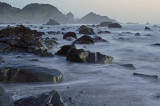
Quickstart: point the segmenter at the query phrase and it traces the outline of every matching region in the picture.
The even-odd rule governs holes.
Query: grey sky
[[[65,14],[69,12],[72,12],[75,16],[79,18],[85,15],[90,12],[94,12],[100,14],[100,15],[104,15],[117,20],[120,22],[137,22],[144,23],[148,22],[156,24],[160,24],[160,13],[159,15],[160,7],[160,0],[0,0],[2,2],[6,2],[14,6],[21,8],[30,3],[47,3],[57,7],[61,12]]]

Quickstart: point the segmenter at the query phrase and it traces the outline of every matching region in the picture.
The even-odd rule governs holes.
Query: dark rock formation
[[[15,103],[15,106],[68,106],[68,105],[64,103],[61,96],[57,91],[54,90],[48,93],[44,93],[40,95],[37,97],[33,97],[33,96],[25,98],[23,98],[19,100],[18,99]]]
[[[140,33],[136,33],[135,36],[141,36],[141,34]]]
[[[66,16],[60,12],[57,8],[49,4],[43,4],[33,3],[26,6],[22,9],[20,9],[13,7],[12,6],[5,3],[1,3],[0,1],[0,16],[4,16],[0,18],[0,23],[28,23],[26,24],[34,23],[32,24],[37,23],[45,23],[50,19],[52,19],[60,23],[66,23],[66,18],[68,18],[68,16]]]
[[[98,36],[95,36],[91,37],[87,35],[83,35],[83,36],[74,41],[72,44],[92,44],[100,42],[108,42],[108,41]]]
[[[0,31],[0,42],[3,42],[1,43],[0,44],[0,51],[2,52],[11,51],[13,49],[19,48],[23,49],[28,52],[37,54],[41,56],[51,56],[51,53],[48,53],[48,49],[51,48],[49,47],[54,45],[44,45],[48,43],[42,38],[42,34],[38,32],[35,30],[31,30],[31,29],[26,27],[22,25],[19,26],[15,27],[7,27],[7,28]]]
[[[117,22],[115,20],[111,19],[106,16],[101,16],[96,14],[92,12],[90,12],[90,13],[86,15],[77,21],[77,23],[86,24],[100,24],[98,23],[106,21],[109,22]]]
[[[110,24],[109,23],[108,28],[122,28],[122,26],[118,23],[112,23],[114,24]]]
[[[160,43],[154,43],[156,44],[151,44],[155,46],[160,46]]]
[[[57,52],[56,51],[56,55],[65,56],[67,55],[69,50],[72,48],[76,48],[76,46],[72,45],[65,45],[63,46],[62,46],[60,50]]]
[[[0,85],[0,106],[14,106],[14,103],[11,97],[11,95],[10,97]]]
[[[119,66],[122,66],[129,69],[136,69],[136,67],[132,64],[123,64]]]
[[[61,24],[56,21],[52,19],[49,19],[49,20],[46,25],[59,25]]]
[[[145,27],[145,29],[143,30],[148,31],[152,31],[149,27]]]
[[[80,34],[84,34],[93,35],[95,34],[93,29],[88,27],[84,25],[82,25],[81,27],[80,25],[79,32]]]
[[[77,36],[75,32],[68,32],[63,35],[63,39],[73,38],[77,39]]]
[[[79,49],[71,48],[68,52],[67,56],[67,60],[73,62],[80,62],[89,63],[93,63],[104,64],[111,63],[113,59],[113,57],[104,55],[98,52],[96,53],[92,53],[88,51],[82,50],[84,49]]]
[[[149,78],[158,79],[158,76],[156,75],[148,75],[137,73],[133,73],[134,76],[136,76],[144,78]]]
[[[20,66],[22,67],[12,67],[14,68],[8,67],[0,68],[0,81],[5,82],[57,82],[61,81],[63,77],[62,73],[58,70],[54,69],[50,69],[41,67],[29,66],[22,66],[24,67]]]
[[[98,34],[110,34],[112,32],[108,31],[99,31]]]
[[[111,22],[102,22],[97,26],[103,27],[107,27],[111,24],[113,23]]]

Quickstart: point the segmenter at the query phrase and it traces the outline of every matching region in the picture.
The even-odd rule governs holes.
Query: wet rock
[[[41,67],[31,66],[22,66],[20,67],[8,67],[0,68],[0,74],[1,72],[0,76],[1,75],[0,77],[0,81],[5,82],[57,82],[61,81],[63,77],[62,73],[58,70],[54,69],[50,69]]]
[[[148,75],[137,73],[133,73],[134,77],[135,76],[146,78],[149,78],[158,79],[158,76],[156,75]]]
[[[59,25],[61,24],[56,21],[52,19],[50,19],[49,22],[48,21],[46,25]]]
[[[99,36],[95,36],[91,37],[87,35],[83,35],[83,36],[74,41],[72,44],[92,44],[100,42],[108,42],[108,41],[104,39]]]
[[[135,36],[141,36],[141,34],[140,33],[136,33]]]
[[[147,35],[143,35],[146,36],[153,36],[150,34],[145,34]]]
[[[108,42],[108,41],[104,39],[99,36],[94,36],[93,39],[95,43],[102,42]]]
[[[112,32],[108,31],[99,31],[98,34],[110,34]]]
[[[26,98],[21,98],[23,99],[18,100],[15,102],[15,106],[68,106],[67,104],[63,102],[63,100],[61,96],[57,91],[54,90],[48,93],[44,93],[36,97],[31,96]]]
[[[111,22],[102,22],[97,26],[103,27],[107,27],[111,24],[113,23]]]
[[[94,39],[91,37],[87,35],[83,35],[83,36],[74,41],[72,44],[94,44]]]
[[[46,53],[49,48],[46,47],[49,47],[45,45],[45,42],[43,38],[42,39],[42,35],[41,33],[26,27],[22,25],[15,27],[9,27],[0,31],[0,42],[3,42],[1,43],[0,44],[0,48],[1,52],[11,51],[10,49],[14,48],[16,51],[16,48],[20,48],[25,50],[27,52],[33,53],[37,53],[37,51],[42,53]],[[52,46],[54,45],[49,45]]]
[[[149,27],[145,27],[145,29],[143,30],[148,31],[152,31]]]
[[[0,63],[5,62],[5,61],[0,55]]]
[[[11,97],[11,95],[10,97],[0,85],[0,106],[14,106],[14,103]]]
[[[45,41],[45,45],[46,45],[48,49],[53,49],[53,47],[55,47],[59,44],[56,39],[45,38],[44,43]]]
[[[82,50],[84,49],[79,49],[71,48],[68,53],[67,56],[67,60],[73,62],[80,62],[89,63],[93,63],[104,64],[111,63],[113,59],[113,57],[105,55],[102,54],[98,52],[96,53],[92,53],[88,51]]]
[[[73,38],[77,39],[77,36],[75,32],[67,32],[67,33],[63,35],[63,39]]]
[[[155,46],[160,46],[160,43],[154,43],[156,44],[151,44]]]
[[[129,69],[136,69],[136,67],[132,64],[123,64],[119,66],[122,66]]]
[[[118,23],[112,23],[114,24],[110,24],[109,23],[108,28],[122,28],[122,26]]]
[[[72,48],[76,48],[76,46],[74,45],[65,45],[63,46],[62,46],[60,50],[57,52],[56,51],[56,55],[65,56],[67,55],[69,50]]]
[[[45,27],[41,26],[40,25],[39,29],[43,29]]]
[[[80,26],[79,31],[80,35],[81,34],[94,35],[95,34],[93,29],[88,27],[84,25],[82,26]]]
[[[9,44],[0,42],[0,53],[3,53],[10,52],[12,48]]]

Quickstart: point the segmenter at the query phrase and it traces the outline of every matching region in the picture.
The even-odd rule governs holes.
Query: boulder
[[[47,23],[46,25],[59,25],[61,24],[56,21],[52,19],[50,19]]]
[[[68,106],[68,105],[64,103],[62,98],[58,91],[53,90],[53,91],[46,93],[44,93],[36,97],[32,96],[20,99],[20,100],[15,101],[15,106]]]
[[[68,32],[63,35],[63,39],[73,38],[77,39],[77,36],[75,32]]]
[[[99,31],[98,34],[110,34],[112,32],[108,31]]]
[[[91,37],[87,35],[83,35],[83,36],[74,41],[72,44],[92,44],[100,42],[108,42],[108,41],[104,39],[99,36],[95,36]]]
[[[108,28],[122,28],[122,26],[118,23],[112,23],[114,24],[110,24],[109,23]]]
[[[145,27],[145,29],[143,30],[148,31],[152,31],[149,27]]]
[[[136,67],[132,64],[123,64],[119,66],[122,66],[128,69],[136,69]]]
[[[136,33],[135,36],[141,36],[141,34],[140,33]]]
[[[155,46],[160,46],[160,43],[154,43],[156,44],[151,44]]]
[[[144,78],[149,78],[158,79],[158,76],[156,75],[147,75],[139,73],[133,73],[134,76],[136,76]]]
[[[97,26],[104,27],[108,27],[108,25],[112,24],[112,22],[102,22]]]
[[[0,79],[0,81],[5,82],[17,82],[15,83],[20,82],[55,82],[53,83],[61,81],[63,77],[62,73],[58,70],[54,69],[50,69],[41,67],[31,66],[22,66],[20,67],[8,67],[0,68],[0,74],[1,72],[0,76],[1,74]]]
[[[42,53],[46,53],[51,46],[54,46],[52,45],[48,46],[48,44],[46,47],[44,39],[43,40],[42,35],[41,33],[26,27],[22,25],[15,27],[7,27],[7,28],[0,31],[0,51],[3,52],[10,51],[14,48],[15,51],[17,47],[18,48],[25,49],[23,50],[31,53],[37,53],[35,52],[40,51]]]
[[[0,106],[14,106],[14,103],[12,97],[6,93],[4,89],[0,86]]]
[[[87,35],[83,35],[83,36],[74,41],[72,44],[94,44],[94,39],[91,37]]]
[[[74,45],[65,45],[63,46],[62,46],[60,50],[57,52],[56,51],[56,55],[65,56],[67,55],[69,50],[72,48],[76,48],[76,46]]]
[[[111,56],[104,55],[98,52],[94,53],[92,53],[88,51],[86,51],[82,49],[71,48],[68,52],[67,56],[66,56],[68,61],[75,62],[91,63],[104,64],[111,63],[113,59],[113,57]]]
[[[93,29],[88,27],[84,25],[82,25],[81,27],[80,25],[79,32],[80,34],[84,34],[93,35],[95,34]]]

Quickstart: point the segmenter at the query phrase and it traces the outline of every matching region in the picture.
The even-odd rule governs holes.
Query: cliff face
[[[25,23],[30,24],[43,23],[43,24],[48,22],[49,19],[52,19],[56,21],[61,24],[70,24],[74,23],[79,24],[98,24],[104,21],[111,22],[116,22],[115,20],[111,19],[106,16],[101,16],[96,14],[92,12],[86,15],[80,19],[76,20],[75,21],[74,16],[71,12],[65,15],[61,12],[55,7],[49,4],[43,4],[33,3],[26,6],[22,9],[17,8],[10,5],[9,4],[0,2],[0,23]]]
[[[106,16],[101,16],[92,12],[90,12],[90,13],[86,15],[77,21],[77,23],[81,23],[92,24],[98,24],[104,21],[109,22],[117,22],[115,20],[111,19]]]
[[[36,3],[30,4],[26,6],[22,9],[18,9],[14,7],[12,7],[12,6],[5,3],[0,3],[0,23],[45,23],[50,19],[54,19],[54,20],[59,22],[61,23],[65,23],[65,18],[66,16],[60,12],[57,8],[49,4],[40,4]]]

